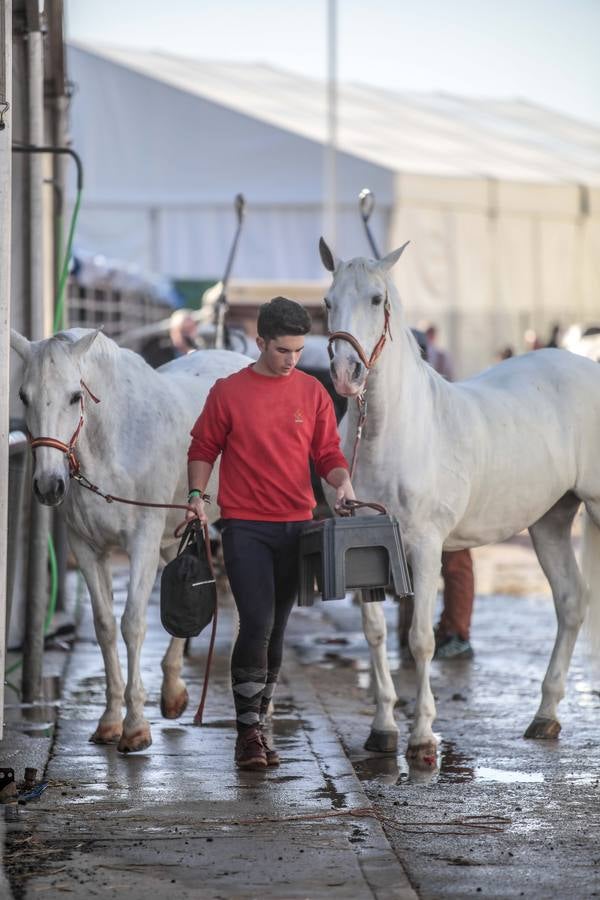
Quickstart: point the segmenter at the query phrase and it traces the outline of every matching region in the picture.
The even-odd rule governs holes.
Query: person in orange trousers
[[[442,553],[442,575],[444,583],[443,608],[439,623],[436,628],[436,659],[466,659],[473,657],[473,650],[470,641],[470,625],[474,601],[474,580],[472,558],[469,549]]]
[[[435,630],[436,651],[434,659],[467,659],[473,657],[473,651],[470,641],[470,624],[474,601],[474,580],[472,558],[469,549],[443,553],[441,571],[444,583],[443,608],[440,620]],[[453,362],[448,352],[437,345],[437,327],[431,323],[423,323],[426,345],[425,358],[436,371],[449,381],[454,381],[454,369]]]

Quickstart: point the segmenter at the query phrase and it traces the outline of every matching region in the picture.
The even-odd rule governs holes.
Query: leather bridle
[[[330,333],[328,343],[328,354],[331,362],[335,356],[332,350],[332,343],[337,340],[343,340],[350,344],[358,355],[367,372],[363,388],[356,398],[359,415],[350,469],[350,480],[354,477],[358,456],[358,451],[363,429],[367,418],[367,402],[366,391],[368,378],[370,373],[382,352],[388,336],[393,341],[390,325],[391,307],[387,295],[384,306],[384,325],[382,333],[368,358],[362,346],[356,337],[347,331],[338,331]]]
[[[56,438],[43,436],[34,439],[28,431],[28,438],[31,448],[34,452],[37,447],[47,447],[58,450],[65,454],[68,460],[70,477],[75,477],[79,475],[80,471],[80,464],[75,452],[76,444],[84,424],[84,395],[82,391],[80,399],[80,415],[78,424],[68,443],[66,443]],[[93,401],[97,404],[101,401],[92,393],[83,380],[80,380],[80,385],[88,394]]]
[[[350,344],[358,355],[362,363],[368,371],[374,366],[382,351],[388,336],[393,340],[390,327],[391,308],[388,297],[386,298],[384,308],[384,327],[381,335],[374,347],[369,359],[360,343],[351,333],[344,331],[337,331],[329,334],[328,347],[328,354],[331,362],[334,356],[331,346],[335,340],[344,340]]]

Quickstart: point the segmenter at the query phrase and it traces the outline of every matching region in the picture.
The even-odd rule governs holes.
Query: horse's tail
[[[582,575],[586,586],[588,598],[588,608],[586,624],[586,630],[594,660],[600,664],[600,528],[585,509],[583,515],[583,526],[581,564]]]

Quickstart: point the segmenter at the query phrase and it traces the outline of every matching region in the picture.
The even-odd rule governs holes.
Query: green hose
[[[72,214],[64,257],[58,285],[57,299],[55,311],[54,324],[54,331],[60,331],[64,326],[64,303],[65,291],[75,229],[80,207],[82,190],[78,189]]]
[[[48,537],[48,555],[50,570],[50,599],[44,624],[44,636],[48,633],[56,608],[57,595],[58,591],[58,568],[56,555],[53,541],[50,535]]]

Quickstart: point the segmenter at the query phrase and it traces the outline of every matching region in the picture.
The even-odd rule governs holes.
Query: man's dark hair
[[[268,340],[286,335],[305,335],[311,330],[311,318],[305,309],[297,302],[279,296],[262,305],[259,311],[257,323],[257,334],[264,339]]]

